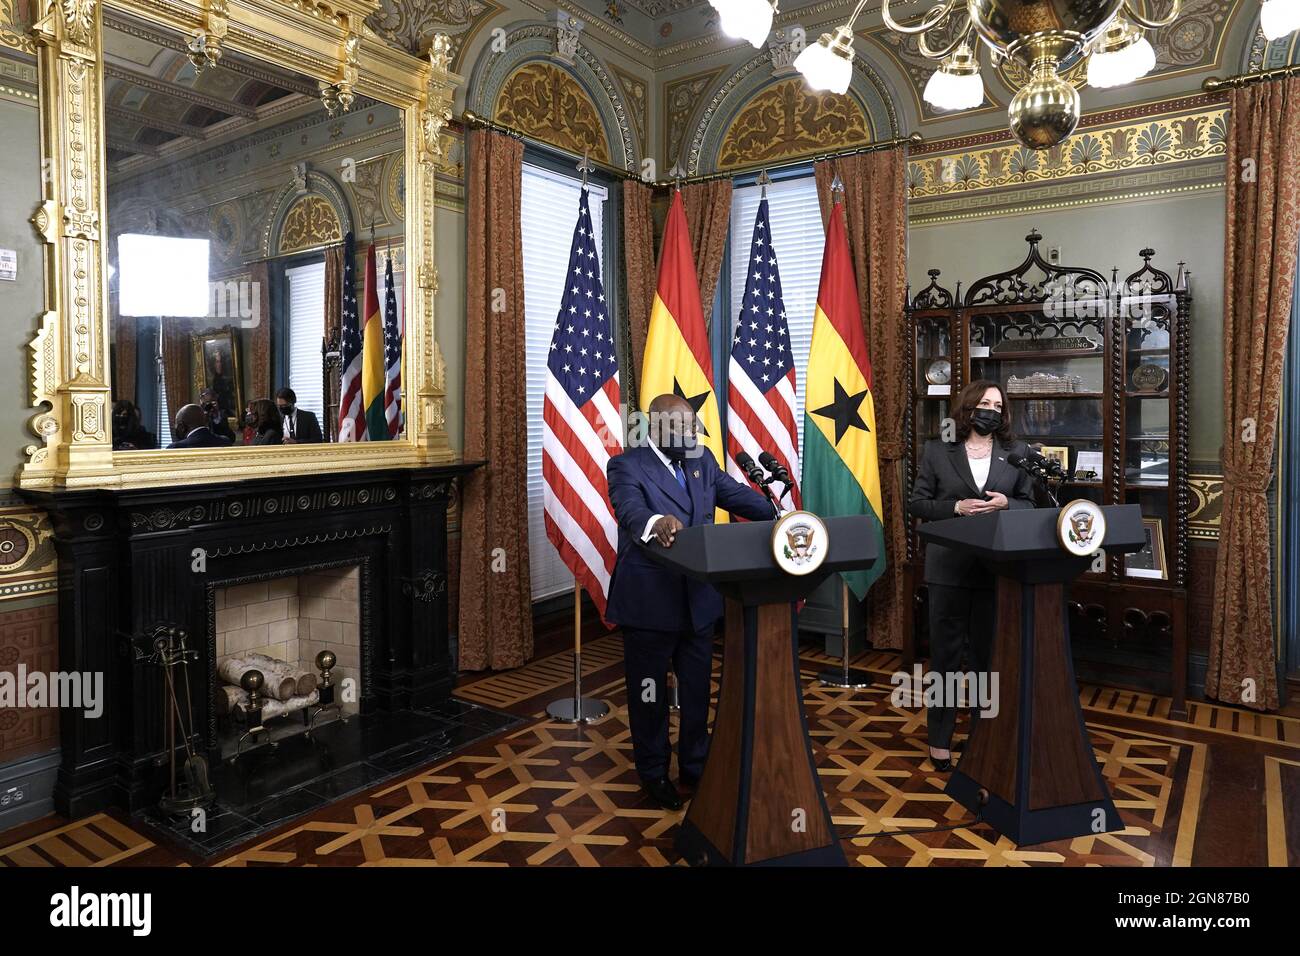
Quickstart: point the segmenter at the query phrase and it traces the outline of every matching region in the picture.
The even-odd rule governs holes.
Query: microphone
[[[1049,476],[1063,479],[1067,477],[1060,464],[1056,461],[1045,457],[1037,450],[1031,447],[1029,457],[1039,469]]]
[[[1043,477],[1041,467],[1032,459],[1017,453],[1012,453],[1007,456],[1006,460],[1010,465],[1027,473],[1033,477]]]
[[[774,455],[766,451],[760,451],[759,460],[771,475],[773,479],[782,483],[788,488],[792,484],[792,480],[787,470]]]
[[[745,473],[749,480],[759,487],[763,486],[766,477],[762,469],[757,465],[752,457],[746,452],[743,451],[735,456],[735,462]]]
[[[1032,458],[1013,453],[1009,454],[1005,460],[1015,468],[1022,470],[1041,483],[1038,487],[1044,492],[1055,507],[1059,507],[1059,503],[1048,482],[1048,476],[1043,465],[1051,464],[1050,460],[1042,458],[1031,451]]]

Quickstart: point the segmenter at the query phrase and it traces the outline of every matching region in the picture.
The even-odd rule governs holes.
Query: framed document
[[[1124,556],[1126,576],[1164,580],[1168,578],[1164,547],[1162,519],[1155,517],[1144,517],[1142,521],[1145,534],[1145,543],[1140,551]]]
[[[1099,451],[1079,451],[1076,456],[1076,471],[1079,472],[1091,471],[1100,476],[1103,470],[1103,454]]]
[[[1069,466],[1069,446],[1053,446],[1043,445],[1040,449],[1041,455],[1045,458],[1055,462],[1060,465],[1062,471],[1068,475],[1070,471]]]

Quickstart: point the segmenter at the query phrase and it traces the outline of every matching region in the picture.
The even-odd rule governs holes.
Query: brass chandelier
[[[1009,104],[1009,128],[1017,140],[1033,150],[1048,149],[1066,140],[1082,117],[1079,92],[1063,74],[1086,56],[1088,84],[1099,89],[1132,82],[1156,67],[1155,51],[1143,32],[1163,28],[1178,20],[1183,0],[1172,0],[1164,17],[1149,16],[1147,0],[939,0],[914,25],[899,24],[890,13],[890,0],[881,0],[884,25],[897,33],[917,36],[920,53],[940,63],[923,93],[927,102],[943,110],[970,109],[985,101],[978,54],[981,43],[989,48],[994,65],[1014,59],[1029,76]],[[812,89],[846,93],[852,74],[854,23],[868,0],[859,0],[848,22],[805,47],[793,63]],[[774,0],[709,0],[720,11],[722,30],[760,47],[766,39],[776,7]],[[1263,0],[1261,26],[1270,41],[1300,27],[1300,0]]]

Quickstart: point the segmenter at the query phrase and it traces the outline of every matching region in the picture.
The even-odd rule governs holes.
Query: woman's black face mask
[[[976,408],[971,416],[971,427],[981,435],[989,435],[998,429],[1003,423],[1002,413],[994,409],[984,408]]]

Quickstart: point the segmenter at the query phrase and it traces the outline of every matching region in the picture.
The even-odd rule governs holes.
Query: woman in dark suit
[[[1031,477],[1006,461],[1011,453],[1026,454],[1027,446],[1012,436],[1008,403],[1000,386],[990,380],[977,380],[964,387],[957,400],[955,441],[931,440],[926,444],[909,503],[910,515],[927,521],[985,514],[1004,509],[1034,507]],[[968,656],[969,670],[986,671],[989,665],[994,628],[994,579],[978,559],[935,544],[927,544],[924,561],[925,579],[929,594],[931,671],[944,676],[944,687],[949,686],[946,675],[960,671],[964,649]],[[927,717],[930,760],[937,771],[951,770],[951,743],[956,717],[956,706],[929,707]]]
[[[275,403],[265,399],[254,400],[251,406],[252,424],[255,432],[251,445],[279,445],[283,443],[282,418]]]

